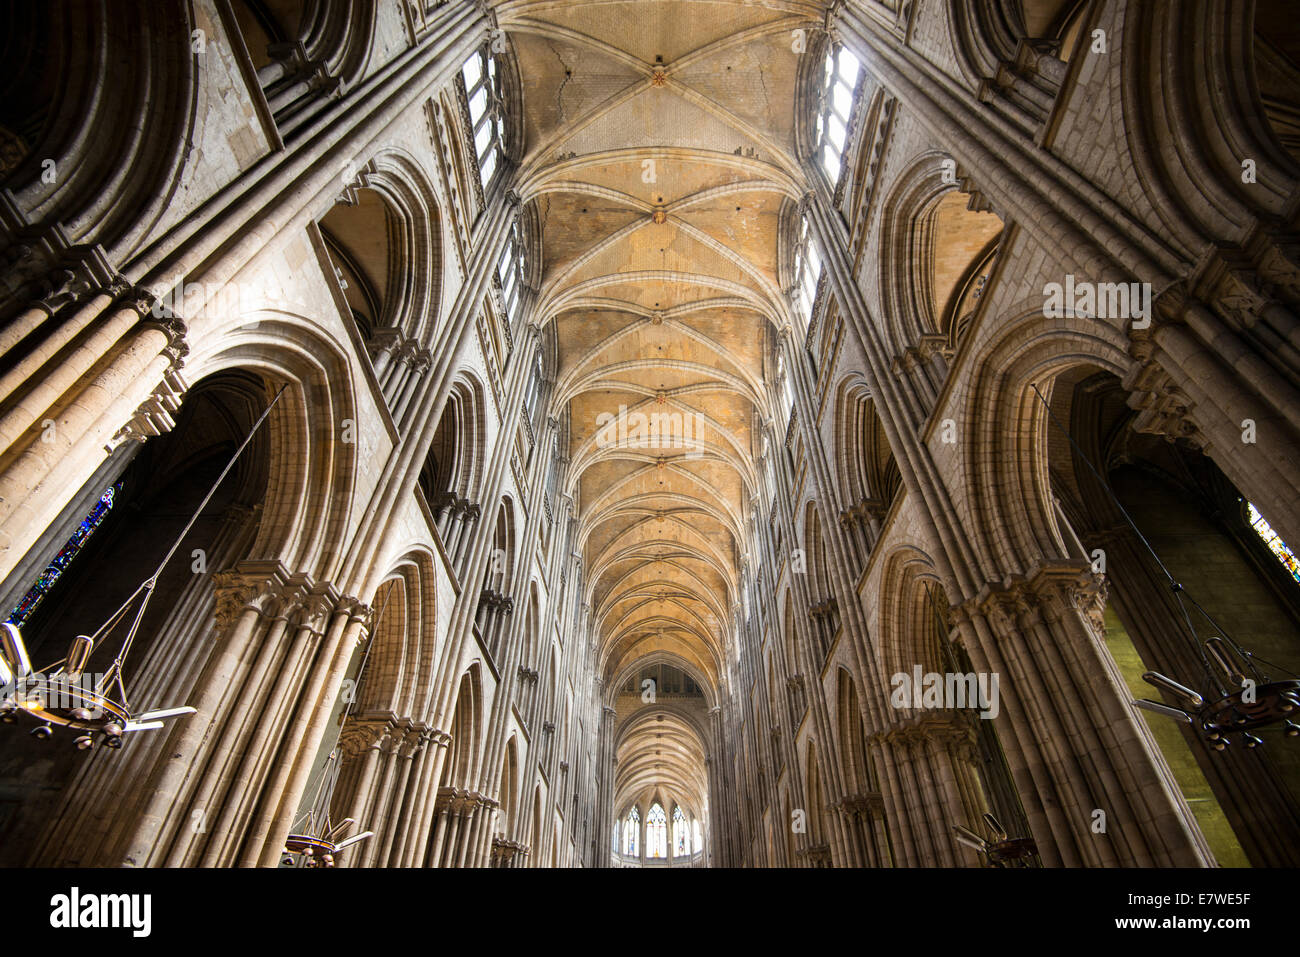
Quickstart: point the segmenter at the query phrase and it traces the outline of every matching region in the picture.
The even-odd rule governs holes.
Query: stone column
[[[997,588],[988,588],[958,609],[958,625],[976,671],[998,673],[1000,692],[997,728],[1044,864],[1073,866],[1207,866],[1213,859],[1146,727],[1135,714],[1117,666],[1104,647],[1099,582],[1079,561],[1045,564]],[[1106,811],[1107,833],[1096,834],[1091,827],[1095,809]]]

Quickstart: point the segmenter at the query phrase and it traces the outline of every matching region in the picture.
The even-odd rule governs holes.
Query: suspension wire
[[[123,606],[109,621],[114,624],[130,604],[144,591],[145,596],[133,620],[118,654],[101,680],[105,688],[115,680],[122,695],[122,704],[126,706],[125,691],[122,681],[122,666],[137,633],[159,577],[220,486],[287,388],[286,382],[277,392],[228,461],[220,474],[212,484],[152,575],[144,581]],[[102,637],[108,627],[107,623],[96,632],[92,641]]]
[[[1126,522],[1152,557],[1175,591],[1180,591],[1182,587],[1167,568],[1150,543],[1140,530],[1109,485],[1085,454],[1072,435],[1064,427],[1057,418],[1050,405],[1035,383],[1030,382],[1031,386],[1046,410],[1051,421],[1070,443],[1074,450],[1106,492]]]
[[[1030,382],[1031,387],[1043,405],[1051,422],[1069,442],[1075,453],[1084,463],[1106,493],[1125,521],[1167,579],[1184,622],[1194,640],[1194,645],[1206,674],[1212,684],[1226,695],[1227,690],[1220,681],[1210,662],[1186,607],[1183,596],[1241,657],[1257,678],[1262,677],[1251,661],[1254,656],[1235,641],[1227,630],[1222,628],[1192,596],[1186,594],[1184,587],[1171,573],[1147,538],[1142,533],[1109,484],[1087,456],[1074,438],[1057,417],[1036,383]]]

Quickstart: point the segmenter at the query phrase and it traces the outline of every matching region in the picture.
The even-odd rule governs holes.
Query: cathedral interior
[[[0,4],[0,642],[0,867],[449,868],[1271,867],[1300,862],[1300,607],[1300,435],[1300,20],[1288,0],[479,0],[14,0]]]

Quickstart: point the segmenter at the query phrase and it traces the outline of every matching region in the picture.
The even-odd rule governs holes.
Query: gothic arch
[[[880,673],[888,677],[902,672],[911,680],[914,667],[920,665],[923,673],[949,671],[947,659],[935,633],[935,614],[930,594],[940,583],[929,556],[913,546],[902,546],[891,552],[884,562],[878,597],[877,627],[879,635]]]
[[[534,788],[530,830],[529,835],[531,861],[533,866],[539,868],[543,866],[543,799],[542,786],[539,782]]]
[[[516,834],[520,824],[518,820],[518,804],[520,803],[517,736],[512,734],[506,745],[503,761],[499,794],[500,810],[500,824],[499,831],[509,839]]]
[[[332,544],[342,540],[352,506],[358,443],[342,441],[345,420],[358,421],[355,386],[345,352],[307,319],[285,312],[262,310],[248,314],[246,323],[223,335],[195,340],[186,370],[198,378],[235,367],[258,373],[268,380],[268,403],[280,382],[288,385],[263,427],[271,438],[271,477],[258,536],[249,558],[280,561],[286,568],[309,569],[322,579],[336,576],[344,558]],[[330,489],[332,494],[312,501],[313,489]]]
[[[918,350],[924,358],[936,350],[950,356],[956,351],[980,299],[986,294],[985,286],[1002,241],[1003,222],[993,213],[975,208],[976,198],[958,191],[957,178],[961,174],[946,154],[929,150],[912,159],[895,180],[882,208],[880,231],[880,283],[887,347],[894,356]]]
[[[1047,469],[1048,417],[1033,387],[1034,383],[1049,398],[1052,378],[1073,366],[1090,363],[1122,376],[1130,365],[1122,332],[1099,320],[1065,332],[1044,316],[1038,303],[1035,311],[1000,326],[998,333],[982,345],[972,364],[974,368],[959,425],[959,443],[963,446],[973,498],[970,520],[979,531],[970,537],[989,579],[1000,579],[1009,572],[1023,573],[1043,559],[1068,558],[1067,541],[1059,531]]]
[[[0,139],[8,159],[0,161],[0,181],[12,192],[19,222],[4,221],[1,241],[25,225],[60,226],[68,244],[87,248],[100,243],[110,263],[123,264],[146,241],[176,195],[195,122],[198,58],[191,48],[191,4],[169,1],[120,8],[100,3],[66,3],[35,7],[24,4],[8,5],[0,32],[5,77],[0,81]],[[134,51],[130,56],[113,55],[122,48]],[[95,38],[88,48],[83,38]]]
[[[691,678],[699,688],[705,700],[707,707],[712,708],[718,705],[718,692],[704,671],[681,655],[671,650],[661,649],[635,659],[625,664],[623,668],[611,676],[611,680],[605,683],[606,692],[604,699],[607,705],[613,706],[619,691],[632,676],[646,668],[658,664],[666,664],[678,669]]]
[[[807,820],[806,855],[812,867],[830,867],[833,855],[830,851],[832,823],[826,819],[828,808],[824,789],[816,741],[808,740],[806,747],[806,768],[805,785]]]
[[[93,493],[114,486],[113,507],[20,627],[33,660],[56,660],[66,651],[69,635],[92,634],[128,598],[131,588],[151,575],[274,394],[263,376],[237,367],[208,375],[190,388],[172,431],[143,443],[122,445],[86,487]],[[254,437],[229,475],[223,480],[159,578],[128,663],[126,686],[131,702],[156,702],[162,695],[188,697],[202,684],[200,664],[214,654],[221,638],[221,622],[213,623],[212,609],[230,571],[252,555],[266,517],[278,437],[266,430],[269,421]],[[129,805],[139,776],[150,773],[160,754],[150,749],[122,753],[127,760],[88,766],[83,753],[63,748],[54,753],[23,735],[5,737],[0,762],[8,770],[29,765],[28,782],[44,779],[37,802],[17,808],[0,845],[5,864],[20,864],[31,851],[55,846],[75,833],[92,845],[95,861],[112,859],[100,846],[121,836],[100,834],[90,810],[106,798]],[[21,564],[5,584],[15,603],[61,548],[86,511],[83,495],[76,495],[69,524],[59,523],[49,537],[52,549],[38,545],[33,565]],[[125,636],[120,626],[91,654],[88,673],[104,673]],[[193,716],[219,723],[231,717],[229,707],[216,714]],[[176,672],[173,662],[190,661],[192,667]],[[241,688],[239,676],[231,676],[232,695]],[[49,815],[51,800],[62,813]]]
[[[1210,458],[1187,443],[1174,443],[1133,429],[1137,414],[1125,404],[1126,390],[1116,376],[1085,364],[1057,376],[1050,396],[1054,415],[1082,451],[1057,442],[1049,454],[1052,492],[1060,499],[1062,529],[1086,562],[1102,559],[1108,588],[1103,620],[1105,640],[1134,698],[1162,699],[1161,693],[1140,679],[1144,671],[1157,671],[1206,694],[1201,642],[1223,630],[1263,661],[1292,664],[1300,658],[1300,586],[1250,524],[1246,499]],[[1293,860],[1298,817],[1295,766],[1264,736],[1266,747],[1215,752],[1202,734],[1156,715],[1146,721],[1221,866],[1282,866]],[[1180,604],[1137,534],[1146,540],[1182,587]],[[1191,602],[1200,604],[1219,625],[1205,620]],[[1120,509],[1139,527],[1134,534]],[[1105,487],[1092,472],[1094,467],[1104,476]]]
[[[1295,105],[1300,98],[1300,45],[1295,37],[1293,11],[1283,0],[1256,0],[1253,42],[1254,84],[1263,107],[1263,115],[1274,137],[1293,159],[1300,161],[1300,128]]]
[[[377,154],[345,188],[344,198],[318,221],[335,269],[346,284],[344,293],[382,382],[389,362],[410,361],[410,351],[421,349],[430,338],[439,313],[443,271],[440,212],[434,187],[417,160],[401,150],[385,150]]]
[[[867,733],[863,719],[855,680],[847,669],[840,667],[837,671],[837,704],[836,713],[841,762],[846,787],[853,793],[864,794],[879,790],[873,765],[867,749]]]
[[[872,396],[863,378],[856,373],[845,377],[837,390],[835,418],[835,450],[841,488],[849,509],[863,508],[879,522],[885,516],[902,487],[901,477]]]
[[[258,79],[273,107],[285,97],[286,92],[310,77],[316,90],[338,93],[361,81],[368,68],[374,44],[377,4],[372,0],[230,0],[236,30],[257,72]],[[297,99],[288,99],[298,110],[277,109],[277,121],[283,124],[297,117],[302,105]]]
[[[389,589],[383,598],[377,592],[373,603],[377,616],[366,675],[358,696],[358,713],[387,713],[417,721],[424,720],[432,703],[431,679],[437,663],[436,623],[436,579],[432,556],[425,547],[405,553],[384,580]]]
[[[1144,189],[1151,192],[1151,209],[1161,222],[1161,234],[1177,244],[1184,261],[1195,261],[1210,241],[1239,242],[1257,221],[1292,215],[1300,165],[1282,144],[1257,80],[1261,68],[1269,73],[1269,50],[1252,29],[1252,17],[1228,0],[1197,0],[1175,10],[1158,4],[1128,4],[1124,10],[1122,72],[1113,109],[1123,117],[1126,145]],[[1255,182],[1243,183],[1243,157],[1255,160]],[[1291,88],[1300,89],[1296,63],[1288,65]],[[1274,17],[1272,5],[1264,2],[1251,11]],[[1201,38],[1195,45],[1184,42],[1190,32]],[[1276,61],[1278,76],[1284,68]]]
[[[966,82],[972,90],[977,89],[984,78],[994,76],[1001,63],[1014,58],[1019,40],[1027,35],[1021,0],[958,0],[948,5],[949,29],[956,45],[957,63]]]
[[[459,574],[467,553],[466,540],[480,522],[482,507],[478,500],[482,484],[487,448],[486,409],[481,381],[468,372],[462,372],[453,384],[418,479],[418,485],[432,514],[436,531],[448,558]]]
[[[480,667],[476,661],[462,675],[454,708],[452,724],[449,732],[451,741],[443,770],[442,786],[471,789],[475,782],[475,771],[480,758],[482,707],[482,697]]]
[[[506,495],[501,498],[496,514],[493,539],[494,560],[490,563],[484,587],[503,595],[511,594],[514,586],[515,569],[519,558],[516,531],[516,520],[514,500],[511,496]]]

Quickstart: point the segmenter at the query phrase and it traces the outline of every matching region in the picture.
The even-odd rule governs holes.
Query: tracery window
[[[638,856],[638,845],[640,826],[640,818],[638,810],[635,806],[629,812],[626,825],[624,829],[625,833],[624,853],[632,858]]]
[[[700,823],[698,819],[692,819],[692,825],[694,844],[693,851],[698,852],[703,850],[703,844]]]
[[[510,324],[513,328],[522,303],[524,262],[522,245],[520,241],[518,220],[517,219],[506,242],[498,266],[498,277],[501,284],[503,304]]]
[[[686,856],[691,853],[690,844],[690,836],[688,824],[680,806],[676,806],[673,813],[673,836],[674,856]]]
[[[1263,542],[1295,579],[1300,583],[1300,560],[1287,544],[1269,524],[1255,506],[1251,502],[1246,502],[1246,514],[1247,520]]]
[[[121,491],[122,484],[120,480],[106,489],[66,543],[14,608],[6,621],[21,627],[79,553],[89,538],[102,523],[113,506],[116,495]]]
[[[462,71],[466,92],[477,164],[480,172],[482,186],[486,192],[498,165],[501,154],[503,115],[499,76],[495,61],[486,48],[482,48],[470,56]]]
[[[647,816],[646,837],[646,858],[667,858],[667,821],[665,812],[659,804],[655,803],[651,808]]]
[[[805,322],[811,318],[818,284],[822,270],[822,263],[814,241],[811,236],[806,217],[802,222],[799,240],[795,252],[795,285],[797,301]]]
[[[840,47],[829,52],[826,59],[821,106],[816,122],[815,133],[816,146],[815,155],[833,187],[837,184],[841,173],[842,159],[847,143],[849,122],[854,101],[854,96],[861,73],[861,62],[847,49]]]

